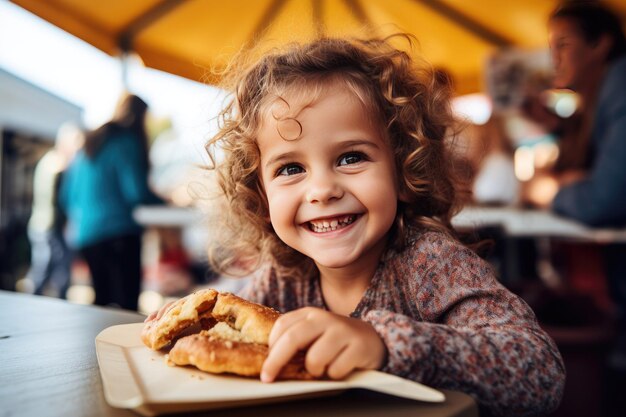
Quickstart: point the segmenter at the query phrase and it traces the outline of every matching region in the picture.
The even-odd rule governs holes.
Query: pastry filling
[[[219,339],[227,341],[231,341],[247,343],[254,343],[247,338],[244,334],[230,326],[229,326],[227,322],[218,322],[215,326],[203,333],[207,335],[212,338]]]

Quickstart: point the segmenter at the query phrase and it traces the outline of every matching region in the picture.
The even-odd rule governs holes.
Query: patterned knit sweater
[[[379,334],[388,349],[387,362],[381,370],[435,387],[462,391],[474,397],[482,408],[496,415],[531,415],[549,412],[558,406],[564,388],[565,371],[561,356],[553,341],[539,326],[533,312],[526,303],[503,287],[496,279],[491,268],[473,252],[440,232],[416,233],[400,253],[390,250],[384,255],[367,290],[351,316],[369,322]],[[270,306],[282,312],[310,306],[326,309],[318,277],[302,280],[279,278],[273,270],[269,269],[254,278],[240,293],[241,297]]]

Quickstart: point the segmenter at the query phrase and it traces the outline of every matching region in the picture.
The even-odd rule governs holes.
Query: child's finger
[[[312,313],[310,308],[302,308],[285,314],[280,317],[276,322],[272,328],[270,334],[268,343],[271,348],[277,340],[293,325],[298,322],[307,318]]]
[[[288,331],[281,336],[270,349],[270,351],[262,367],[261,378],[262,382],[271,382],[275,380],[280,371],[298,351],[308,347],[314,340],[318,338],[323,331],[323,328],[314,328],[301,320],[297,323],[291,326]]]
[[[156,317],[157,320],[161,318],[167,311],[169,308],[174,302],[175,301],[171,301],[162,306],[158,311]]]
[[[350,344],[338,354],[328,366],[326,372],[327,376],[332,379],[343,379],[353,371],[357,367],[357,363],[362,359],[357,355],[359,354],[358,349],[354,345]]]
[[[145,318],[144,323],[151,321],[155,319],[157,315],[157,313],[156,311],[151,313]]]
[[[307,352],[305,359],[305,368],[313,376],[318,377],[323,376],[328,367],[340,354],[346,348],[347,344],[341,339],[331,332],[325,332],[312,344]]]

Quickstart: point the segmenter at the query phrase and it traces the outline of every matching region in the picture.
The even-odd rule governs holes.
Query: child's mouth
[[[309,221],[308,224],[309,230],[310,230],[316,233],[322,233],[339,230],[353,223],[356,219],[358,215],[352,214],[329,219]]]

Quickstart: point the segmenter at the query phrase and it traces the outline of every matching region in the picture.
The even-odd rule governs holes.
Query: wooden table
[[[138,416],[134,412],[109,406],[104,399],[102,384],[96,357],[94,339],[98,333],[109,326],[143,321],[144,317],[136,313],[93,306],[78,305],[52,298],[0,291],[0,416]],[[469,417],[478,416],[478,409],[472,398],[459,392],[445,391],[447,400],[440,404],[431,404],[392,397],[360,390],[354,390],[336,396],[266,405],[192,414],[196,416],[205,415],[213,417],[262,416],[343,416],[374,416]]]

